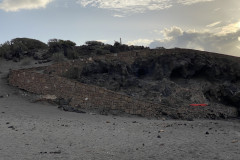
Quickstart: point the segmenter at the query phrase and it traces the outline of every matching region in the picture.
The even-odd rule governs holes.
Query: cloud
[[[210,2],[215,0],[178,0],[178,3],[185,5],[190,5],[201,2]]]
[[[173,28],[163,30],[162,33],[164,36],[164,38],[160,40],[156,40],[149,44],[150,48],[162,47],[169,48],[179,47],[182,48],[187,48],[214,52],[221,53],[230,55],[239,56],[240,58],[240,44],[239,40],[240,34],[240,29],[236,30],[235,32],[231,32],[223,34],[217,34],[209,32],[191,31],[183,31],[181,28],[177,27],[171,27]]]
[[[141,13],[145,12],[149,10],[161,10],[169,8],[176,4],[187,5],[203,2],[216,1],[214,0],[168,0],[77,0],[76,2],[82,6],[85,7],[89,6],[92,7],[97,7],[97,8],[113,10],[124,14],[133,13]]]
[[[128,45],[132,45],[145,46],[149,46],[150,43],[154,41],[153,40],[147,39],[136,39],[138,40],[128,41],[127,43]]]
[[[224,35],[225,34],[237,32],[239,29],[240,31],[240,20],[239,22],[233,23],[227,25],[222,27],[220,32],[217,34],[221,35]]]
[[[221,27],[220,31],[219,31],[218,35],[224,35],[225,34],[237,32],[239,29],[240,31],[240,21],[238,22],[229,24],[225,26]]]
[[[222,23],[220,22],[222,21],[217,21],[219,22],[215,22],[210,24],[205,27],[209,27],[208,28],[214,27]]]
[[[212,11],[217,12],[221,10],[221,8],[217,8]]]
[[[107,40],[96,40],[96,41],[104,43],[107,43],[109,41]]]
[[[173,26],[175,27],[170,27],[172,28],[168,29],[167,28],[162,31],[161,31],[165,37],[172,38],[172,37],[181,36],[183,34],[183,30],[181,28],[177,27]]]
[[[120,18],[125,17],[123,15],[119,14],[115,14],[112,16]]]
[[[18,11],[24,9],[32,9],[45,8],[47,4],[48,4],[54,0],[4,0],[0,2],[0,9],[1,9],[7,12],[11,11],[12,12]]]

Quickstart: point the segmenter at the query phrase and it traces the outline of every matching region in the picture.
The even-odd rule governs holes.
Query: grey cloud
[[[185,48],[195,49],[208,51],[220,53],[231,55],[238,56],[240,57],[240,41],[238,40],[240,36],[240,30],[236,31],[236,32],[219,35],[213,33],[207,32],[201,32],[185,31],[181,34],[176,34],[177,27],[171,29],[172,32],[168,32],[163,34],[168,37],[164,37],[166,38],[162,40],[156,40],[152,42],[149,46],[151,47],[149,48],[163,47],[168,48],[172,48],[176,47]]]
[[[177,27],[173,27],[169,29],[164,29],[164,31],[162,31],[165,37],[174,37],[179,36],[183,34],[183,30],[181,28]]]

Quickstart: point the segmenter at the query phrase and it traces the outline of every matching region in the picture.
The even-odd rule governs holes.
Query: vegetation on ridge
[[[37,60],[43,60],[50,59],[56,57],[63,57],[69,59],[77,59],[81,57],[91,56],[98,55],[102,55],[127,51],[145,49],[143,46],[130,46],[116,42],[112,45],[96,41],[87,41],[84,45],[76,46],[76,43],[69,40],[54,39],[50,39],[47,44],[44,43],[38,40],[27,38],[15,38],[0,45],[0,57],[10,60],[19,61],[25,57],[32,57]]]

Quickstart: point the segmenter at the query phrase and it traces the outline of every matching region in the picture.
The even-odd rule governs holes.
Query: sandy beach
[[[198,120],[190,121],[163,119],[159,120],[127,115],[118,116],[110,115],[102,115],[90,112],[82,113],[65,112],[59,109],[57,105],[50,104],[46,102],[33,102],[33,97],[38,97],[8,85],[6,77],[10,69],[16,69],[22,67],[21,63],[7,62],[4,60],[0,60],[0,143],[0,160],[46,160],[50,159],[59,160],[136,160],[140,159],[149,160],[204,160],[238,160],[240,156],[240,119],[216,120]],[[23,66],[28,67],[35,65]]]

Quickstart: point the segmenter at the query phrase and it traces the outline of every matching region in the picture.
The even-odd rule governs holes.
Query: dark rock
[[[207,135],[210,133],[208,132],[204,133]]]
[[[61,153],[60,149],[59,151],[49,152],[51,154],[61,154]]]
[[[13,126],[9,126],[8,128],[15,130],[15,127]]]
[[[13,60],[15,62],[20,62],[20,59],[16,57],[14,57]]]
[[[56,100],[57,104],[62,105],[69,105],[70,101],[71,103],[71,97],[70,99],[58,98]]]
[[[187,118],[187,121],[194,121],[193,118]]]
[[[64,105],[59,105],[59,107],[58,108],[63,110],[64,111],[72,112],[81,113],[87,113],[84,111],[82,111],[76,108],[70,107],[72,106]]]

